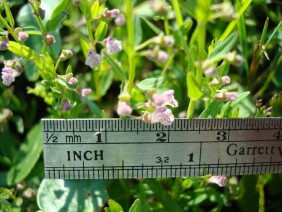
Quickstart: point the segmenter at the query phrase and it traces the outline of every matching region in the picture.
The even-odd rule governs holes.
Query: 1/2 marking
[[[53,138],[52,142],[55,143],[59,142],[58,141],[57,139],[59,138],[56,136],[55,137],[53,132],[50,136],[49,138],[48,133],[46,133],[47,140],[46,143],[47,143]]]

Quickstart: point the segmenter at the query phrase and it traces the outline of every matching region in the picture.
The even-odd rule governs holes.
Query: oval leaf
[[[126,77],[125,72],[109,55],[105,53],[105,57],[107,61],[108,61],[112,68],[115,75],[120,81],[124,82],[126,81]]]

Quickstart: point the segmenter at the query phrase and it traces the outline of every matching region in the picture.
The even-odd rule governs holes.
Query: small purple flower
[[[71,77],[68,81],[69,84],[73,85],[77,83],[78,81],[75,77]]]
[[[174,36],[164,36],[163,41],[164,41],[164,45],[167,47],[172,47],[174,45],[175,41],[173,37]]]
[[[209,178],[207,182],[210,183],[214,183],[221,187],[225,186],[227,184],[227,180],[226,176],[213,176]]]
[[[9,41],[7,37],[3,36],[1,37],[0,38],[0,50],[7,50],[9,46]]]
[[[2,76],[3,84],[7,86],[10,86],[11,83],[15,81],[15,76],[16,78],[19,74],[16,70],[10,67],[4,67],[2,70]]]
[[[223,92],[215,94],[214,98],[217,100],[230,101],[235,101],[237,99],[238,95],[238,93],[236,92]]]
[[[23,41],[27,40],[29,36],[26,32],[22,31],[19,31],[18,33],[18,37],[19,41],[23,42]]]
[[[117,113],[119,116],[127,116],[131,114],[132,113],[132,109],[128,103],[124,101],[120,101],[118,104]]]
[[[158,62],[162,63],[168,60],[169,56],[167,53],[167,52],[160,50],[159,50],[157,54],[157,58],[156,58]]]
[[[91,67],[92,69],[99,66],[101,64],[102,58],[99,54],[98,54],[92,49],[91,49],[88,51],[88,55],[86,59],[85,64]]]
[[[85,97],[89,95],[91,91],[91,89],[87,88],[83,88],[85,89],[81,89],[81,96]]]
[[[72,106],[70,102],[65,102],[63,106],[63,110],[66,111],[68,111],[72,109]]]
[[[117,9],[108,10],[106,7],[102,15],[102,17],[107,18],[115,18],[119,15],[120,11],[121,10]]]
[[[111,54],[115,54],[121,51],[122,49],[122,42],[116,39],[109,36],[109,37],[106,38],[106,48],[108,53]]]
[[[231,80],[229,76],[222,76],[221,78],[223,85],[230,84],[231,82]]]
[[[152,96],[154,104],[158,106],[162,106],[169,105],[175,108],[178,107],[178,103],[176,99],[174,97],[174,90],[170,89],[170,90],[163,92],[165,93],[160,94],[156,94],[156,93]]]
[[[115,19],[115,21],[114,19],[115,25],[119,26],[123,26],[124,25],[126,20],[125,21],[125,16],[124,15],[120,13]]]
[[[216,68],[215,67],[211,67],[209,68],[204,71],[204,74],[208,77],[213,77],[211,76],[217,75],[218,72]]]
[[[164,125],[171,125],[173,123],[174,119],[174,117],[171,110],[165,107],[158,107],[154,113],[152,114],[151,118],[151,122],[154,123],[159,122]]]

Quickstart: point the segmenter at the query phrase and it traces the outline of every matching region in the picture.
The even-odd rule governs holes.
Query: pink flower
[[[238,93],[236,92],[220,92],[222,93],[218,93],[213,97],[218,100],[229,101],[233,101],[237,99],[238,95]]]
[[[225,186],[227,184],[227,180],[226,176],[213,176],[209,178],[207,182],[210,183],[214,183],[221,187]]]
[[[68,81],[69,84],[73,85],[77,83],[78,81],[76,78],[72,77],[68,80]]]
[[[229,76],[225,76],[221,77],[221,78],[223,85],[230,84],[231,82],[231,80]]]
[[[106,48],[108,53],[111,54],[115,54],[121,51],[122,49],[122,42],[116,39],[109,36],[109,37],[106,38]]]
[[[63,110],[66,111],[71,110],[72,109],[72,105],[68,102],[65,102],[63,106]]]
[[[7,50],[9,46],[9,41],[7,37],[3,36],[1,37],[0,38],[0,50]]]
[[[127,116],[131,114],[132,113],[132,109],[128,103],[124,101],[120,101],[118,104],[117,113],[119,116]]]
[[[14,69],[10,67],[4,67],[2,70],[2,76],[3,84],[7,86],[8,86],[13,82],[15,81],[15,77],[19,76],[19,73]]]
[[[81,89],[81,96],[85,97],[89,95],[91,91],[91,89],[87,88],[83,88],[85,89]]]
[[[28,39],[29,35],[25,32],[24,31],[20,31],[18,34],[18,37],[19,41],[23,41],[22,42]]]
[[[211,77],[217,74],[218,72],[216,68],[215,67],[211,67],[207,69],[204,71],[204,73],[207,77]]]
[[[167,53],[167,52],[160,50],[159,49],[157,56],[157,61],[161,63],[162,63],[168,60],[169,56]]]
[[[92,49],[91,48],[88,52],[88,55],[86,59],[85,64],[91,67],[92,69],[100,65],[102,60],[102,57],[98,54]]]
[[[105,8],[103,13],[102,16],[102,17],[107,18],[115,18],[119,15],[120,11],[119,9],[115,9],[109,10],[106,8]]]
[[[163,41],[164,41],[164,45],[167,47],[172,47],[174,45],[175,41],[173,37],[174,36],[164,36]]]
[[[174,117],[171,110],[165,107],[161,107],[157,108],[155,112],[152,114],[151,118],[151,122],[154,123],[160,122],[161,124],[165,125],[169,125],[173,123],[174,119]]]
[[[114,23],[115,21],[115,25],[119,26],[123,26],[125,23],[125,16],[122,14],[120,14],[115,18]]]
[[[163,92],[165,93],[160,94],[156,94],[156,93],[152,96],[154,104],[158,106],[162,106],[169,105],[175,108],[178,107],[178,103],[176,99],[174,97],[174,90],[170,89],[170,90]]]

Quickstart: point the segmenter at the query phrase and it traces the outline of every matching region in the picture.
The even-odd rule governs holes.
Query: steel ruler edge
[[[133,178],[156,178],[179,177],[201,176],[209,174],[230,176],[235,175],[245,175],[271,173],[282,173],[282,118],[240,118],[236,119],[176,119],[170,126],[165,126],[159,123],[152,124],[136,119],[42,119],[43,148],[45,171],[45,178],[56,179],[110,179]]]

